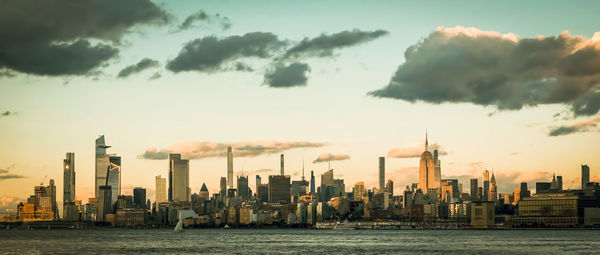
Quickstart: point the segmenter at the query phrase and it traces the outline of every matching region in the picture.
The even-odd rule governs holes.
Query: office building
[[[316,190],[315,191],[316,186],[315,181],[314,171],[311,170],[311,174],[310,187],[310,193],[313,194],[314,194]]]
[[[290,175],[269,175],[268,192],[268,202],[275,202],[290,203]]]
[[[527,187],[527,183],[526,182],[522,182],[520,185],[520,199],[518,200],[521,200],[526,197],[530,197],[531,194]]]
[[[388,192],[393,198],[394,194],[393,190],[394,188],[393,181],[391,179],[387,181],[385,188],[385,192]]]
[[[77,220],[79,217],[79,213],[78,209],[75,205],[76,188],[75,175],[75,154],[71,152],[66,153],[66,157],[63,161],[63,220]]]
[[[228,146],[227,151],[227,188],[234,188],[233,177],[233,158],[232,147],[230,146]]]
[[[379,188],[380,190],[384,190],[385,188],[385,157],[379,157]]]
[[[362,182],[358,182],[354,185],[353,192],[353,200],[356,201],[362,201],[364,196],[365,190],[364,182],[360,181]]]
[[[106,215],[112,213],[113,205],[111,186],[103,185],[99,187],[98,205],[96,206],[97,210],[96,215],[96,221],[100,221],[101,222],[106,221]]]
[[[280,157],[280,175],[282,175],[283,177],[284,173],[284,154],[281,154]]]
[[[155,189],[156,191],[155,196],[156,204],[167,202],[166,180],[166,178],[163,178],[159,175],[155,177],[155,183],[156,187]]]
[[[95,140],[95,149],[96,153],[95,158],[95,196],[98,197],[99,195],[99,186],[106,185],[107,171],[110,166],[110,162],[109,157],[106,153],[106,149],[111,147],[105,144],[105,139],[103,134]]]
[[[258,187],[262,184],[261,181],[262,183],[261,177],[258,175],[256,175],[256,179],[255,184],[256,192],[258,191]]]
[[[109,168],[107,176],[107,181],[108,179],[107,185],[112,187],[111,188],[113,203],[116,202],[117,197],[121,194],[121,157],[114,154],[109,154]]]
[[[440,189],[440,175],[436,171],[434,159],[432,153],[428,151],[429,148],[427,136],[426,134],[425,149],[423,153],[422,153],[420,158],[419,177],[419,187],[422,191],[425,194],[432,189]]]
[[[551,189],[551,183],[549,182],[536,182],[536,194],[540,193],[549,192]]]
[[[135,187],[133,191],[133,198],[134,206],[137,208],[148,210],[150,208],[146,208],[146,189],[144,188],[139,187]]]
[[[581,168],[581,173],[582,171],[581,178],[581,189],[584,189],[586,185],[586,184],[590,182],[590,170],[588,165],[582,165]]]
[[[208,201],[210,199],[209,192],[204,182],[198,194],[199,198],[203,200]]]
[[[478,179],[474,178],[473,178],[471,179],[470,180],[470,195],[471,201],[475,201],[478,200],[478,195],[477,197],[478,189]]]
[[[237,189],[238,197],[239,197],[243,200],[241,201],[247,200],[250,198],[248,182],[248,177],[244,176],[238,176],[237,181]]]
[[[494,173],[493,172],[491,177],[490,184],[490,189],[488,195],[488,201],[496,201],[498,198],[498,196],[496,182]]]
[[[191,201],[191,191],[189,185],[189,160],[181,159],[181,154],[169,154],[169,191],[170,201]]]

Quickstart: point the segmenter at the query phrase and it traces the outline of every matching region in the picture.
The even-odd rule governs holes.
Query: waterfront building
[[[584,189],[586,185],[586,184],[590,182],[590,170],[588,165],[581,165],[581,170],[582,174],[581,175],[581,189]]]
[[[133,198],[134,206],[137,208],[147,210],[151,208],[146,208],[146,188],[136,187],[133,190]]]
[[[115,227],[136,228],[140,228],[145,226],[145,220],[146,214],[144,209],[125,208],[123,209],[117,209],[115,216],[116,216],[115,223]]]
[[[484,229],[493,228],[495,224],[495,203],[490,201],[477,201],[475,202],[471,202],[471,227],[478,229]]]
[[[75,154],[69,151],[63,161],[63,220],[79,220],[79,213],[78,209],[75,205],[76,188],[75,177]]]
[[[582,223],[583,219],[583,207],[598,207],[600,204],[598,200],[594,200],[584,199],[582,192],[569,191],[565,192],[537,193],[530,197],[522,197],[519,203],[518,217],[513,217],[512,222],[512,227],[575,227]]]
[[[191,191],[189,185],[189,160],[181,159],[181,154],[169,154],[169,201],[191,201]]]
[[[166,179],[167,178],[163,178],[159,175],[155,177],[155,187],[156,185],[155,192],[155,198],[156,204],[167,202]]]

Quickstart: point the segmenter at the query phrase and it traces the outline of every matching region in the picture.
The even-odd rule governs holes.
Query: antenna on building
[[[304,158],[303,156],[302,163],[302,181],[306,180],[305,179],[304,168]]]
[[[40,181],[40,186],[43,186],[43,184],[47,178],[47,174],[41,182]]]

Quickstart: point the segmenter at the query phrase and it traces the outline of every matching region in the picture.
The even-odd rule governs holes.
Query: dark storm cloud
[[[301,86],[305,86],[308,80],[307,73],[310,72],[310,67],[305,63],[294,63],[286,65],[279,63],[273,68],[265,73],[264,78],[264,83],[271,87],[281,88]]]
[[[385,30],[367,31],[361,31],[357,29],[349,31],[348,30],[329,35],[323,34],[317,37],[309,39],[310,38],[304,38],[301,42],[287,50],[283,58],[292,57],[310,56],[321,57],[328,57],[333,55],[333,50],[341,48],[348,47],[364,43],[378,38],[389,33]]]
[[[113,0],[81,0],[77,1],[61,0],[0,0],[0,67],[24,73],[39,75],[79,75],[86,74],[98,67],[102,66],[105,61],[117,55],[119,50],[107,44],[100,43],[92,44],[89,39],[94,39],[116,43],[126,31],[139,24],[158,24],[167,22],[169,18],[168,14],[149,0],[131,0],[127,1]]]
[[[571,125],[565,125],[557,127],[552,127],[548,135],[551,136],[558,136],[571,134],[573,133],[584,132],[599,131],[597,124],[600,119],[598,116],[591,119],[575,123]]]
[[[222,39],[212,36],[196,39],[185,44],[178,56],[168,62],[167,69],[174,72],[189,71],[212,72],[217,71],[222,69],[222,65],[226,62],[246,57],[267,58],[271,57],[273,53],[285,45],[285,42],[278,40],[277,36],[271,33],[257,32],[253,32],[238,36],[230,36]]]
[[[596,114],[600,107],[600,33],[596,33],[591,40],[586,40],[581,37],[572,36],[565,32],[558,36],[529,38],[519,38],[512,34],[504,34],[459,26],[454,28],[439,28],[422,41],[408,48],[405,52],[405,62],[397,70],[386,87],[367,93],[372,96],[399,99],[411,102],[423,101],[436,104],[445,103],[471,103],[484,106],[491,105],[500,110],[517,110],[527,106],[534,106],[542,104],[568,104],[575,116]]]
[[[201,10],[192,14],[185,19],[181,24],[178,31],[186,30],[193,27],[193,24],[199,21],[203,21],[211,23],[217,23],[221,28],[225,30],[231,28],[231,23],[228,18],[220,15],[221,14],[210,15]]]
[[[126,67],[119,72],[118,77],[119,78],[123,78],[127,77],[132,74],[141,72],[142,71],[150,68],[159,66],[159,62],[155,60],[147,58],[144,58],[136,64],[131,65]]]

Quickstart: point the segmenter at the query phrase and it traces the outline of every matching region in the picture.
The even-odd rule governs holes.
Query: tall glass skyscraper
[[[68,152],[63,162],[63,219],[68,220],[76,220],[78,217],[78,212],[74,202],[75,200],[76,189],[75,178],[75,154],[71,152]]]
[[[230,146],[228,146],[227,151],[227,187],[230,188],[234,188],[233,179],[233,160],[232,147]]]
[[[110,156],[109,154],[109,160],[110,164],[108,174],[108,185],[111,186],[111,193],[112,191],[111,198],[113,203],[117,201],[118,196],[121,195],[121,158],[122,157],[111,154]]]
[[[95,197],[99,197],[99,187],[105,185],[106,185],[107,171],[109,170],[110,164],[109,156],[106,153],[106,149],[111,147],[105,144],[105,139],[103,134],[95,140],[95,149],[96,153],[95,160]]]
[[[191,191],[189,187],[189,160],[181,159],[181,154],[169,154],[169,201],[190,201],[191,197]]]

